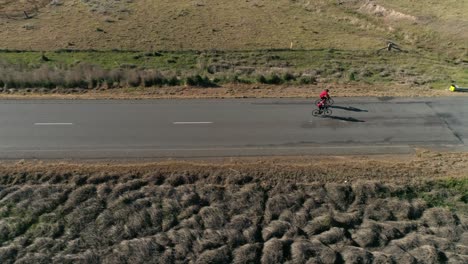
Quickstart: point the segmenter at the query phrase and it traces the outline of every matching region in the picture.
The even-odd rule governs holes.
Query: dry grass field
[[[128,0],[124,1],[106,0],[35,0],[23,1],[1,0],[0,5],[0,49],[15,49],[52,50],[63,48],[89,49],[184,50],[210,50],[290,48],[290,44],[299,49],[333,48],[342,49],[372,49],[385,45],[385,40],[393,40],[403,45],[437,50],[459,55],[467,52],[468,22],[466,18],[468,2],[455,0],[443,1],[431,1],[377,0],[373,1],[365,0],[281,0],[277,1],[255,0],[242,1],[172,0]],[[23,11],[30,13],[29,20],[24,16]]]
[[[85,164],[42,162],[3,163],[0,167],[0,258],[5,263],[273,263],[466,263],[468,259],[468,180],[468,156],[464,153],[437,153],[421,151],[414,156],[336,157],[313,159],[307,157],[295,158],[249,158],[226,160],[119,164],[96,162]]]
[[[15,93],[15,89],[47,88],[43,91],[58,88],[105,89],[114,88],[175,86],[216,87],[231,84],[251,84],[298,85],[335,83],[356,86],[404,85],[408,88],[445,89],[454,81],[463,87],[468,85],[468,21],[465,15],[468,11],[468,1],[437,1],[369,0],[280,0],[276,1],[254,0],[242,1],[170,0],[66,0],[34,0],[22,1],[0,0],[0,90],[6,93]],[[398,44],[403,52],[385,50],[388,40]]]

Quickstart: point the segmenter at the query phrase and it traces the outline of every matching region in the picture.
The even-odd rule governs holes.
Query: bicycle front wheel
[[[328,101],[328,105],[333,105],[334,104],[334,100],[331,98],[330,98],[326,101]]]
[[[332,110],[328,109],[325,109],[324,111],[324,115],[329,116],[332,114]]]
[[[316,109],[312,111],[312,115],[315,116],[319,116],[320,115],[320,111],[317,109]]]

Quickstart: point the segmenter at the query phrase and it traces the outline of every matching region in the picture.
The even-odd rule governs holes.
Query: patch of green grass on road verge
[[[2,86],[18,88],[33,88],[43,83],[45,87],[62,86],[66,81],[53,83],[51,75],[60,77],[65,74],[61,71],[82,71],[83,65],[92,66],[94,71],[99,70],[106,71],[119,70],[127,72],[131,70],[138,71],[158,71],[168,79],[176,77],[179,81],[172,81],[174,85],[191,84],[187,76],[199,76],[216,84],[231,83],[303,84],[318,83],[348,83],[385,84],[394,83],[415,86],[424,86],[436,89],[447,88],[452,80],[461,84],[468,83],[468,66],[428,53],[411,52],[406,53],[386,52],[377,53],[373,51],[355,50],[319,49],[315,50],[268,50],[224,51],[165,51],[143,52],[113,50],[109,51],[87,51],[61,50],[43,53],[34,51],[0,51],[0,67],[3,72],[0,76]],[[96,80],[85,80],[88,87],[105,82],[111,85],[122,80],[122,78],[112,78],[105,73],[100,76],[95,76]],[[136,81],[124,80],[119,86],[142,86],[144,76],[140,76]],[[16,80],[20,74],[23,79],[27,78],[27,74],[41,68],[43,77],[33,73],[36,82],[26,80]],[[157,82],[149,82],[149,85],[171,84],[171,82]],[[89,79],[94,77],[88,74]]]

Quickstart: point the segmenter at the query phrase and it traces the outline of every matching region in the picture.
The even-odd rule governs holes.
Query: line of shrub
[[[81,88],[85,89],[104,88],[137,87],[172,86],[177,86],[184,85],[198,87],[217,87],[221,84],[230,83],[257,83],[277,85],[287,83],[310,84],[316,83],[316,78],[305,74],[281,73],[260,73],[256,71],[240,75],[235,73],[207,74],[202,74],[191,72],[176,73],[172,71],[161,71],[154,69],[146,69],[122,65],[116,69],[104,69],[99,66],[89,64],[81,63],[74,66],[54,66],[43,64],[38,67],[33,67],[21,65],[13,65],[0,63],[0,88],[7,89],[13,88],[17,89],[28,88]]]

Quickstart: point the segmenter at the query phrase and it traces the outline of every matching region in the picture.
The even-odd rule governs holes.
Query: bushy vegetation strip
[[[432,263],[448,261],[461,264],[468,260],[466,242],[468,230],[466,212],[432,203],[424,199],[427,189],[445,194],[445,199],[466,208],[467,179],[435,180],[419,185],[400,186],[375,182],[333,183],[283,184],[265,183],[250,175],[243,175],[233,172],[224,175],[156,172],[143,175],[133,174],[119,174],[23,175],[24,179],[18,183],[2,184],[0,188],[0,257],[3,263],[178,263],[305,263],[310,261],[320,263],[353,263],[360,260],[366,262],[407,263],[411,262]],[[454,184],[457,188],[445,188]]]
[[[325,160],[296,159],[293,166],[290,158],[230,161],[223,164],[195,162],[170,162],[118,165],[58,163],[31,163],[3,164],[0,168],[0,256],[2,263],[263,263],[357,263],[438,263],[443,262],[464,263],[468,261],[467,237],[468,233],[468,184],[466,155],[462,153],[433,153],[424,151],[409,159],[382,159],[359,157],[351,159],[330,157]]]
[[[337,83],[344,84],[363,83],[373,85],[395,83],[404,84],[410,87],[445,88],[451,80],[463,81],[466,65],[459,61],[451,62],[430,54],[411,53],[378,55],[373,52],[323,49],[321,50],[268,50],[246,51],[189,51],[171,52],[167,51],[153,52],[119,51],[83,51],[65,50],[44,53],[31,51],[0,51],[0,88],[5,89],[44,88],[48,89],[61,88],[81,88],[85,89],[106,88],[178,86],[183,85],[195,87],[214,87],[227,84],[307,85],[321,83]]]

